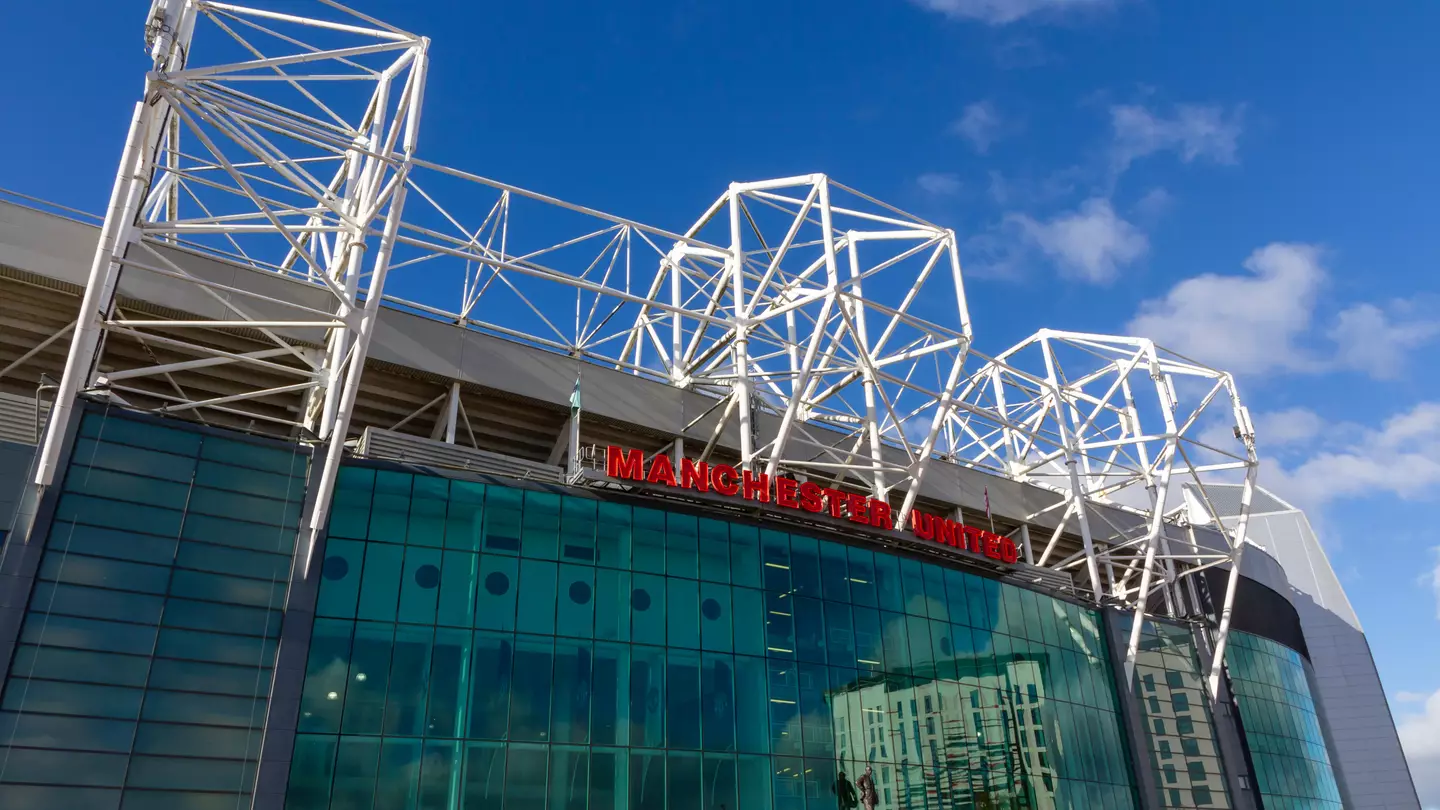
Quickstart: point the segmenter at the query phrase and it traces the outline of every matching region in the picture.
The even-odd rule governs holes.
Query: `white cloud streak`
[[[1120,269],[1143,257],[1149,250],[1149,239],[1139,228],[1117,215],[1107,198],[1096,197],[1085,201],[1077,210],[1064,213],[1043,222],[1024,214],[1012,214],[1006,220],[1018,228],[1031,243],[1056,262],[1064,275],[1089,283],[1102,284],[1111,282],[1119,275]]]
[[[951,124],[951,131],[969,141],[976,152],[983,155],[1001,136],[1004,122],[994,105],[990,101],[974,102],[966,106],[960,118]]]
[[[1404,369],[1407,354],[1440,334],[1440,321],[1408,317],[1410,308],[1403,303],[1394,304],[1389,312],[1373,304],[1361,303],[1341,312],[1328,334],[1337,345],[1337,362],[1340,366],[1364,372],[1378,379],[1393,379],[1400,376]]]
[[[935,196],[953,196],[961,190],[962,185],[957,175],[953,173],[923,173],[916,179],[916,183],[922,191]]]
[[[1084,10],[1101,10],[1114,6],[1114,0],[912,0],[919,7],[959,20],[973,20],[997,26],[1009,24],[1028,17],[1046,18]]]
[[[1202,160],[1223,164],[1235,164],[1239,137],[1242,130],[1240,108],[1228,112],[1219,104],[1180,104],[1175,106],[1173,115],[1166,117],[1140,105],[1117,105],[1110,107],[1113,136],[1112,158],[1117,172],[1125,170],[1135,160],[1163,151],[1173,151],[1186,163]]]

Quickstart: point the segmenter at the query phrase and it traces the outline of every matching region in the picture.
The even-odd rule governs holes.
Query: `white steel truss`
[[[156,0],[147,33],[154,64],[134,113],[51,423],[61,425],[81,393],[104,391],[117,400],[142,393],[162,412],[218,412],[283,424],[324,450],[304,527],[311,545],[322,528],[380,306],[390,306],[708,395],[722,424],[738,424],[740,462],[747,470],[804,473],[900,500],[896,519],[904,526],[928,468],[950,462],[1041,487],[1063,496],[1041,513],[1009,517],[1057,525],[1039,549],[1026,541],[1027,562],[1073,574],[1093,598],[1182,617],[1197,610],[1196,573],[1239,561],[1256,461],[1253,432],[1230,375],[1168,353],[1142,339],[1044,331],[977,366],[970,362],[972,334],[955,234],[817,174],[730,185],[687,230],[667,231],[421,159],[416,152],[429,42],[327,0],[317,0],[328,16],[305,17],[205,0]],[[220,316],[191,320],[131,317],[114,306],[121,272],[197,289],[220,308]],[[294,381],[205,399],[133,388],[136,379],[213,366],[255,367]],[[198,278],[174,258],[179,250],[263,270],[285,281],[266,294]],[[99,372],[107,334],[183,350],[186,360]],[[1205,490],[1206,480],[1245,481],[1240,521],[1226,530]],[[43,445],[35,483],[48,487],[60,462],[60,432],[51,430]],[[266,340],[262,349],[238,352],[203,338],[217,330],[241,330]],[[1223,543],[1196,542],[1190,522],[1209,513]],[[1220,655],[1235,594],[1232,576],[1221,619]],[[275,398],[303,397],[288,417],[275,417]],[[448,438],[453,440],[458,387],[451,387]],[[1081,540],[1079,552],[1060,553],[1066,534]],[[1137,620],[1128,660],[1132,666],[1141,626]],[[204,65],[190,51],[203,43]]]

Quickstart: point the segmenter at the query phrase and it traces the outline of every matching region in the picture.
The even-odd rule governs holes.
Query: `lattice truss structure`
[[[1176,538],[1192,511],[1172,509],[1183,482],[1204,512],[1206,476],[1254,477],[1254,440],[1230,376],[1165,353],[1144,340],[1043,332],[994,358],[970,357],[972,335],[954,234],[818,174],[730,185],[687,230],[671,232],[424,160],[416,154],[429,41],[326,0],[310,18],[204,0],[156,0],[146,29],[153,65],[134,113],[54,411],[60,425],[80,394],[102,391],[125,405],[162,412],[216,413],[279,424],[325,449],[306,524],[312,544],[323,523],[380,306],[395,307],[709,395],[720,418],[708,455],[725,425],[738,425],[740,462],[748,469],[818,476],[900,501],[897,519],[909,515],[926,471],[939,462],[972,466],[1058,492],[1059,529],[1031,556],[1035,564],[1078,574],[1090,592],[1143,608],[1157,591],[1166,611],[1182,616],[1196,600],[1183,580],[1239,556],[1244,520],[1219,549]],[[214,306],[202,319],[136,317],[115,305],[120,276],[194,289]],[[173,374],[213,366],[259,369],[292,381],[206,399],[188,395]],[[275,277],[275,285],[231,285],[188,271],[183,251],[244,265]],[[182,359],[100,371],[107,338],[132,340]],[[35,483],[49,486],[59,463],[60,436],[52,430],[44,442]],[[1225,447],[1201,438],[1218,423],[1206,414],[1226,409],[1235,428]],[[241,352],[212,338],[229,330],[262,346]],[[1116,522],[1095,505],[1112,502],[1146,518]],[[1057,541],[1068,532],[1084,539],[1080,554],[1059,555]],[[279,418],[276,399],[301,402]]]

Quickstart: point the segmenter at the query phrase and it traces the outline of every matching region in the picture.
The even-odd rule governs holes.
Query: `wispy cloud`
[[[1162,299],[1145,301],[1127,327],[1128,333],[1146,336],[1169,349],[1234,373],[1260,373],[1275,370],[1302,370],[1317,364],[1300,346],[1299,338],[1310,328],[1316,296],[1326,277],[1318,246],[1289,243],[1273,243],[1253,252],[1244,262],[1245,275],[1205,274],[1180,281]]]
[[[916,179],[916,183],[922,191],[935,196],[952,196],[960,192],[962,188],[962,184],[958,176],[953,173],[944,173],[933,172],[922,174]]]
[[[1397,724],[1397,730],[1408,761],[1422,807],[1429,808],[1440,807],[1440,688],[1426,698],[1421,711],[1402,715]]]
[[[1272,243],[1253,252],[1243,263],[1244,274],[1203,274],[1178,282],[1162,298],[1143,301],[1127,328],[1131,333],[1147,336],[1165,347],[1239,375],[1271,372],[1320,373],[1351,369],[1381,380],[1398,376],[1412,351],[1440,336],[1440,321],[1420,314],[1414,305],[1397,301],[1385,308],[1368,303],[1357,303],[1337,313],[1329,328],[1316,329],[1316,301],[1329,276],[1321,247],[1312,244]]]
[[[1149,248],[1148,238],[1139,228],[1117,215],[1108,199],[1096,197],[1085,201],[1078,209],[1060,214],[1042,222],[1023,214],[1012,214],[1008,219],[1040,250],[1056,262],[1062,273],[1082,281],[1098,284],[1109,283],[1117,277],[1121,268],[1132,263],[1145,255]]]
[[[1001,136],[1005,123],[994,104],[988,100],[967,104],[960,118],[953,122],[950,128],[952,132],[966,139],[979,154],[985,154],[989,149]]]
[[[953,19],[978,21],[993,25],[1005,25],[1030,17],[1045,19],[1083,11],[1093,11],[1107,9],[1115,5],[1115,0],[911,0],[918,6],[944,15]]]
[[[1243,108],[1237,107],[1228,111],[1219,104],[1177,104],[1169,116],[1140,105],[1115,105],[1110,108],[1113,139],[1112,160],[1116,172],[1123,172],[1135,160],[1163,151],[1174,151],[1185,163],[1206,160],[1222,164],[1233,164],[1237,161],[1238,142],[1242,129]]]

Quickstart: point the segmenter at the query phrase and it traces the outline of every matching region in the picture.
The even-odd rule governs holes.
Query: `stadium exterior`
[[[1138,339],[1046,331],[991,358],[975,351],[954,234],[818,175],[731,185],[687,230],[666,231],[419,159],[417,152],[429,41],[325,2],[312,18],[191,0],[159,1],[146,28],[155,64],[132,122],[108,211],[96,226],[50,206],[0,200],[0,526],[9,526],[0,563],[0,808],[483,808],[809,810],[857,808],[869,782],[880,810],[1016,808],[1418,808],[1363,635],[1303,515],[1256,487],[1256,438],[1232,378]]]

